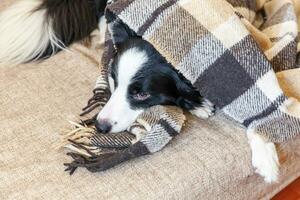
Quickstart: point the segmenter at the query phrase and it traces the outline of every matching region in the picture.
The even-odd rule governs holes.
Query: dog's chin
[[[117,127],[113,126],[111,131],[108,133],[120,133],[125,131],[131,126],[129,125],[130,126]]]

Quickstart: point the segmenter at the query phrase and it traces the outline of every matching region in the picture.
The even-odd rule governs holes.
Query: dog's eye
[[[148,99],[150,96],[150,94],[145,92],[139,92],[135,94],[134,93],[133,97],[135,100],[142,101]]]

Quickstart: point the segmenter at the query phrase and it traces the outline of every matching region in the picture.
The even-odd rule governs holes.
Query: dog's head
[[[202,99],[198,91],[196,91],[192,85],[168,63],[150,43],[135,35],[126,27],[122,23],[115,27],[112,32],[114,35],[117,53],[111,65],[109,77],[109,83],[112,93],[112,95],[108,102],[97,116],[96,125],[98,130],[105,133],[110,132],[119,132],[127,129],[146,108],[157,105],[175,105],[189,110],[193,109],[201,104]]]

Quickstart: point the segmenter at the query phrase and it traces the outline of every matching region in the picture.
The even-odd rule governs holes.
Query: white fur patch
[[[45,18],[46,14],[46,10],[32,11],[41,5],[42,0],[22,0],[3,11],[0,15],[0,63],[4,63],[17,64],[26,62],[37,58],[43,54],[49,44],[53,47],[61,47],[60,42],[55,35],[51,25],[51,21],[48,23]]]
[[[200,118],[205,119],[209,118],[210,117],[215,114],[214,113],[215,109],[214,106],[209,100],[205,99],[204,100],[201,107],[195,108],[195,109],[190,111],[192,114]]]
[[[118,66],[118,81],[119,87],[125,88],[127,89],[129,85],[131,80],[142,67],[144,63],[146,63],[148,59],[146,52],[140,50],[136,48],[131,48],[126,51],[121,55]]]
[[[256,169],[256,173],[260,174],[268,184],[269,183],[275,182],[278,180],[279,172],[279,161],[277,152],[274,143],[266,141],[262,136],[257,134],[252,130],[247,130],[247,134],[252,152],[252,164]]]
[[[108,102],[101,111],[98,116],[96,120],[104,119],[108,120],[112,124],[112,128],[111,132],[119,132],[127,129],[136,119],[144,110],[135,110],[131,108],[127,98],[128,92],[128,88],[132,78],[133,78],[147,60],[148,59],[146,53],[142,51],[140,51],[136,48],[131,48],[133,49],[129,49],[121,55],[118,65],[118,87],[114,91],[111,97]]]

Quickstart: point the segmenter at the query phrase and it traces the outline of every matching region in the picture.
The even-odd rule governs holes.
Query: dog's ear
[[[187,110],[192,110],[196,108],[201,106],[203,99],[203,98],[200,94],[185,77],[184,78],[182,74],[177,73],[178,78],[175,83],[177,91],[177,95],[176,104],[180,107]]]
[[[114,44],[117,48],[121,46],[120,45],[128,40],[132,37],[136,37],[138,35],[132,30],[124,23],[119,19],[117,18],[112,14],[107,12],[106,15],[107,22],[108,24],[108,28],[112,38]]]

